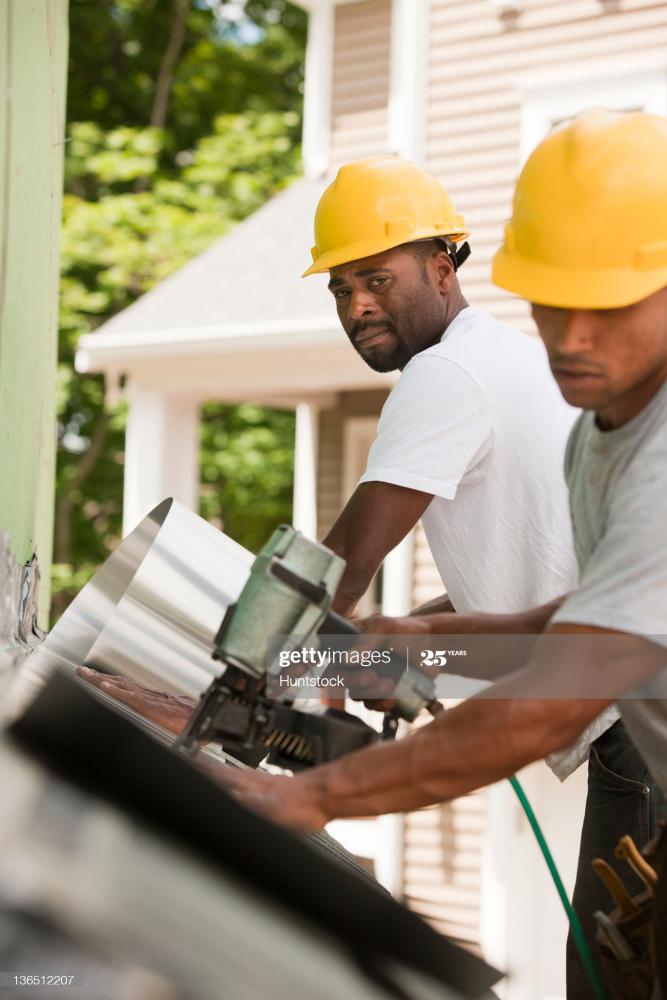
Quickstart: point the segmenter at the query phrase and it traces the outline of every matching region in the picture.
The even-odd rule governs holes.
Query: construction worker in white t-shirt
[[[502,323],[483,310],[469,306],[459,284],[458,269],[470,254],[465,224],[437,179],[397,157],[377,157],[345,165],[321,198],[316,212],[313,262],[306,275],[329,271],[329,285],[341,323],[355,350],[377,372],[402,372],[383,408],[367,469],[347,505],[323,542],[347,560],[347,568],[335,599],[335,610],[351,613],[387,554],[421,519],[437,566],[455,611],[514,611],[550,601],[568,591],[575,582],[576,570],[562,469],[565,443],[578,412],[565,403],[551,378],[543,344]]]

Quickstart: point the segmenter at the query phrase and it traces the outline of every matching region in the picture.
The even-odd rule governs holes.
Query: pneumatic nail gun
[[[176,746],[187,754],[195,754],[203,743],[219,742],[227,753],[253,767],[263,760],[294,771],[329,761],[377,741],[379,734],[355,715],[311,702],[308,708],[295,706],[293,693],[272,697],[267,694],[267,676],[277,665],[271,661],[268,639],[272,636],[284,636],[291,651],[298,650],[322,635],[359,634],[346,619],[331,612],[331,604],[345,567],[345,561],[324,546],[310,540],[288,525],[277,529],[253,562],[248,580],[236,603],[229,607],[214,641],[213,657],[223,665],[223,671],[205,691]],[[435,707],[433,681],[421,673],[393,664],[397,683],[393,695],[394,707],[385,715],[382,738],[393,738],[400,718],[412,721],[423,707]]]

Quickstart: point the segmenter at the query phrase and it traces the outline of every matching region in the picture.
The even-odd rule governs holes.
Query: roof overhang
[[[228,354],[279,351],[296,347],[312,348],[324,344],[338,344],[342,338],[339,324],[327,319],[315,318],[311,320],[298,319],[283,323],[272,322],[228,325],[159,331],[154,330],[130,332],[91,333],[80,338],[75,358],[75,369],[81,373],[125,370],[138,362]]]
[[[81,338],[75,361],[77,371],[105,373],[110,399],[116,398],[122,375],[134,388],[167,395],[185,395],[203,400],[264,402],[268,405],[293,405],[295,399],[325,398],[332,399],[341,392],[390,388],[398,378],[395,373],[380,374],[371,370],[351,347],[339,326],[321,318],[310,320],[296,320],[281,325],[274,322],[182,330],[93,333]]]

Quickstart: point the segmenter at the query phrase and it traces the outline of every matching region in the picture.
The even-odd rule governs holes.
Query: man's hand
[[[415,616],[393,617],[376,614],[365,618],[354,619],[353,623],[360,632],[370,635],[430,635],[429,622],[423,617]]]
[[[391,617],[377,614],[364,618],[353,619],[353,624],[364,634],[370,636],[399,635],[429,635],[428,624],[417,616]],[[365,687],[358,685],[356,689],[351,686],[349,688],[350,698],[362,701],[369,710],[381,712],[391,711],[396,706],[396,701],[383,695],[391,696],[399,678],[384,678],[372,671],[360,670],[368,676]],[[382,649],[384,644],[380,643],[373,643],[366,647]],[[367,691],[373,687],[374,697],[370,698]]]
[[[216,782],[222,786],[229,794],[246,807],[279,824],[301,833],[311,833],[322,829],[331,817],[326,814],[319,801],[318,786],[307,773],[292,777],[270,774],[260,771],[252,771],[226,766],[207,769]]]
[[[78,676],[107,694],[126,705],[149,720],[176,735],[180,735],[189,719],[197,704],[193,698],[145,688],[129,679],[118,676],[101,673],[86,667],[78,667],[77,672]]]

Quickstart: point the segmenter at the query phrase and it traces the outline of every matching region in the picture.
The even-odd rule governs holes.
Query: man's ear
[[[443,294],[447,294],[449,292],[456,273],[452,260],[445,250],[441,250],[436,253],[433,258],[433,262],[438,290]]]

